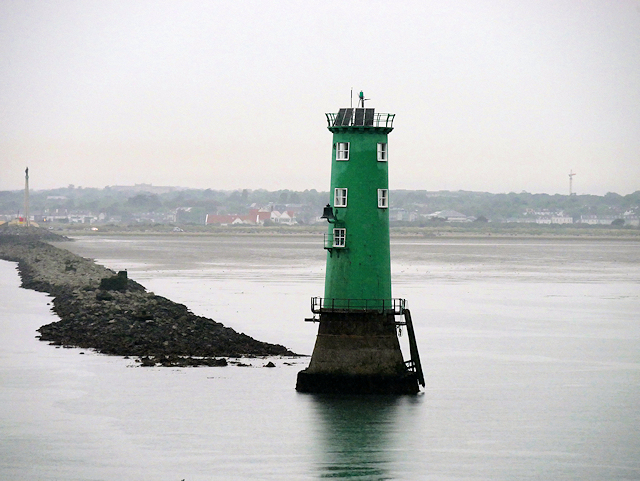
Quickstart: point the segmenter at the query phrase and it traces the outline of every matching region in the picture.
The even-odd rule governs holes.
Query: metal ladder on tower
[[[410,355],[410,360],[408,363],[408,367],[415,372],[417,380],[422,387],[425,387],[424,377],[421,365],[419,353],[416,340],[415,333],[412,321],[410,310],[405,308],[404,311],[404,317],[409,341]]]

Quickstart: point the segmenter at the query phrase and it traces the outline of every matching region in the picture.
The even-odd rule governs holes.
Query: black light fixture
[[[330,223],[334,223],[336,220],[332,207],[328,204],[324,207],[323,211],[323,215],[320,217],[326,219]]]

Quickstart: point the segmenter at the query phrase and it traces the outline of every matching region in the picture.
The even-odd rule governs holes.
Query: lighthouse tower
[[[328,128],[333,135],[330,201],[322,215],[330,224],[323,243],[327,254],[324,298],[311,298],[311,307],[314,317],[308,320],[319,322],[319,330],[309,367],[298,374],[296,389],[301,392],[372,393],[418,393],[418,383],[424,384],[410,313],[404,299],[392,298],[390,263],[388,165],[388,135],[393,129],[394,114],[377,113],[371,108],[364,108],[364,95],[360,92],[359,108],[343,108],[337,113],[327,113]],[[409,339],[411,359],[405,362],[400,348],[397,332],[399,326],[406,326]]]

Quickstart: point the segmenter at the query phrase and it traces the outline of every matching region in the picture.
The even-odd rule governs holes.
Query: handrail
[[[404,309],[404,315],[409,339],[410,353],[411,359],[410,361],[413,366],[407,365],[408,369],[415,373],[418,383],[424,387],[425,387],[424,375],[422,369],[419,353],[416,340],[414,328],[412,323],[411,314],[409,309]]]
[[[395,118],[395,114],[380,113],[376,113],[374,117],[374,127],[383,127],[392,128],[394,119]]]
[[[324,236],[324,248],[327,249],[333,248],[333,238],[334,238],[333,234],[329,234],[325,233]]]
[[[328,121],[328,127],[334,127],[337,114],[338,113],[326,113],[327,123]]]
[[[380,312],[398,315],[404,314],[407,300],[398,298],[380,299],[347,299],[329,298],[311,297],[311,311],[316,314],[320,313],[341,312]]]
[[[336,125],[337,113],[325,113],[329,128],[334,127],[354,127],[365,128],[370,127],[381,128],[379,127],[393,129],[393,122],[396,114],[382,113],[375,113],[374,116],[372,125],[354,125],[355,117],[355,109],[352,109],[350,118],[346,122],[343,118],[341,125]]]

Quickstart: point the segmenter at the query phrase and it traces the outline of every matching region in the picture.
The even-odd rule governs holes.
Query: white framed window
[[[346,246],[346,229],[344,228],[334,228],[333,231],[333,247],[341,248]]]
[[[335,188],[334,197],[334,207],[347,207],[347,188]]]
[[[377,190],[378,194],[378,208],[388,208],[388,189],[379,189]]]
[[[377,160],[380,162],[387,162],[388,158],[387,143],[378,143],[377,146]]]
[[[348,161],[349,159],[349,143],[347,142],[338,142],[336,145],[336,160],[339,161]]]

